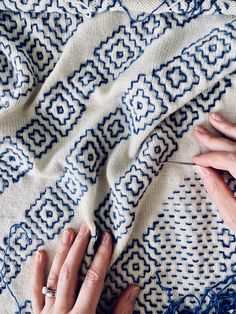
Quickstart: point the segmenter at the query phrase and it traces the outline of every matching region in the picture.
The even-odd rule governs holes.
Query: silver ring
[[[56,295],[56,290],[49,289],[49,288],[45,286],[42,288],[42,292],[43,294],[48,296],[49,297],[54,297],[55,299]]]

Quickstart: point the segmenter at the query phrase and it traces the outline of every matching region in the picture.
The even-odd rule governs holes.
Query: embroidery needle
[[[158,164],[167,164],[165,163],[169,164],[168,163],[174,164],[187,165],[195,165],[197,164],[188,162],[176,161],[165,161],[163,162],[158,162]]]

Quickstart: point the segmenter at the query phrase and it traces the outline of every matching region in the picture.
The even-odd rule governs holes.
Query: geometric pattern
[[[151,256],[162,262],[158,266],[162,268],[159,274],[161,279],[165,277],[165,282],[173,280],[178,284],[173,287],[173,294],[175,300],[183,297],[191,291],[197,296],[200,292],[199,285],[203,289],[207,282],[216,283],[220,278],[219,274],[223,262],[227,264],[226,260],[221,258],[221,249],[219,245],[215,246],[214,245],[225,231],[225,227],[218,213],[212,204],[202,191],[203,186],[197,176],[195,179],[185,178],[178,188],[176,188],[163,204],[163,209],[158,210],[156,222],[144,233],[144,241],[152,251]],[[186,299],[184,303],[192,308],[197,305],[193,303]],[[211,234],[211,237],[205,237],[205,231]],[[230,249],[224,248],[224,253],[230,251]],[[170,267],[174,263],[176,267]],[[196,280],[197,284],[192,283]],[[232,241],[233,248],[235,247]]]
[[[178,147],[175,138],[174,134],[171,132],[170,128],[166,128],[161,126],[155,129],[149,136],[143,144],[140,150],[138,157],[137,157],[139,162],[144,165],[144,167],[151,170],[151,175],[152,177],[157,175],[159,171],[162,167],[158,162],[168,161],[169,157],[171,157]]]
[[[60,189],[63,194],[67,196],[69,200],[72,200],[73,204],[77,206],[84,193],[88,190],[87,186],[82,184],[78,177],[72,170],[67,167],[64,168],[63,174],[56,183],[56,186]]]
[[[55,235],[59,234],[61,229],[63,229],[66,223],[70,221],[74,214],[72,209],[65,203],[51,187],[47,187],[40,195],[36,200],[25,213],[26,219],[31,223],[32,229],[35,233],[45,237],[48,239],[54,239]]]
[[[30,59],[33,70],[36,73],[40,73],[40,76],[43,77],[43,76],[48,74],[48,66],[53,67],[53,60],[54,58],[52,52],[49,50],[47,45],[37,38],[34,38],[26,44],[25,50],[26,50]],[[42,78],[39,78],[39,80],[41,79],[42,81]]]
[[[72,95],[71,88],[69,89],[61,82],[57,82],[55,86],[45,93],[43,97],[36,106],[36,113],[44,119],[50,125],[62,136],[67,136],[69,132],[77,122],[85,109],[85,105]]]
[[[101,42],[100,46],[95,49],[94,54],[96,57],[99,64],[103,66],[103,70],[107,72],[107,75],[112,77],[113,81],[116,78],[132,64],[139,56],[142,52],[142,49],[138,41],[138,38],[132,34],[132,30],[122,25],[108,37],[103,41]]]
[[[1,35],[0,37],[0,54],[1,68],[0,72],[1,76],[1,81],[3,81],[0,86],[0,95],[1,101],[0,110],[8,107],[13,105],[19,98],[25,96],[31,91],[35,83],[35,79],[29,66],[27,58],[21,50],[17,50],[13,44],[6,44],[2,43]]]
[[[17,143],[13,142],[12,138],[6,135],[0,143],[1,152],[0,153],[0,175],[1,173],[0,182],[0,195],[3,191],[5,187],[9,186],[9,182],[18,182],[21,177],[22,177],[31,170],[33,166],[31,157],[26,155],[25,150],[23,150],[22,146],[18,145]]]
[[[114,242],[117,243],[119,239],[125,236],[128,232],[128,230],[132,225],[135,218],[135,213],[127,211],[128,210],[113,201],[111,193],[108,193],[102,202],[95,211],[95,215],[96,219],[95,222],[98,228],[104,231],[111,231],[112,233]]]
[[[177,2],[169,0],[150,13],[151,3],[117,3],[113,1],[85,1],[75,2],[27,0],[6,0],[0,4],[0,86],[0,123],[3,136],[0,140],[0,202],[7,220],[17,219],[22,210],[25,220],[19,219],[18,223],[12,224],[8,235],[3,231],[3,242],[0,248],[0,293],[10,293],[12,306],[17,305],[19,314],[32,312],[28,282],[22,287],[25,295],[18,293],[25,276],[23,264],[27,261],[31,267],[33,253],[48,240],[53,247],[58,234],[68,226],[80,206],[81,216],[87,218],[93,230],[90,243],[82,264],[83,279],[97,250],[100,231],[107,230],[113,234],[115,244],[114,261],[109,270],[98,313],[111,313],[112,307],[122,289],[135,281],[142,288],[133,313],[209,313],[213,312],[232,313],[235,308],[236,264],[234,260],[236,252],[234,233],[225,226],[216,209],[208,199],[199,178],[181,177],[187,168],[178,168],[179,176],[170,178],[170,186],[163,199],[157,195],[159,206],[144,197],[151,184],[166,185],[162,178],[171,174],[171,167],[160,166],[159,161],[168,161],[189,137],[191,129],[196,122],[206,117],[210,111],[223,108],[233,93],[235,74],[235,57],[236,22],[231,1],[225,0],[221,5],[200,0]],[[91,195],[93,205],[89,210],[82,205]],[[202,14],[207,22],[207,27],[197,29],[197,21],[201,27]],[[25,187],[29,197],[16,199]],[[226,180],[236,194],[235,180]],[[48,175],[51,168],[52,176]]]
[[[109,115],[104,117],[102,122],[98,124],[98,128],[102,133],[103,138],[110,149],[112,149],[123,140],[127,140],[129,138],[130,134],[129,126],[127,118],[122,109],[118,107],[114,112],[109,113]]]
[[[183,59],[190,61],[190,59],[198,65],[208,80],[212,80],[216,75],[223,74],[224,70],[228,72],[230,63],[234,63],[236,59],[234,52],[235,50],[233,36],[231,32],[227,32],[224,30],[214,29],[211,33],[205,36],[199,40],[183,50]],[[235,35],[236,37],[236,30]]]
[[[83,17],[78,15],[76,17],[72,15],[61,14],[58,12],[54,12],[53,16],[48,12],[44,12],[44,13],[41,18],[42,18],[42,23],[36,24],[35,23],[35,28],[37,24],[38,32],[42,32],[46,33],[45,35],[49,33],[50,33],[50,36],[47,36],[51,43],[51,46],[56,48],[57,51],[62,51],[63,46],[67,43],[68,39],[74,34],[79,26],[83,21]],[[36,13],[35,19],[37,20],[38,18]]]
[[[112,266],[106,280],[105,287],[98,309],[98,313],[110,313],[115,301],[121,292],[128,284],[137,283],[140,287],[142,292],[141,292],[137,301],[139,311],[135,311],[134,313],[164,313],[160,311],[163,304],[167,303],[170,292],[170,287],[164,287],[160,284],[158,273],[155,271],[157,263],[157,258],[153,259],[146,247],[137,239],[133,239],[127,246],[116,261]],[[160,295],[163,297],[162,302],[159,302]]]
[[[161,67],[153,70],[153,76],[157,82],[159,88],[162,87],[165,94],[168,98],[168,102],[175,102],[179,98],[191,93],[194,86],[199,84],[200,78],[195,69],[188,60],[184,60],[179,56],[165,64],[161,65]]]
[[[140,74],[136,80],[131,82],[130,88],[127,91],[122,98],[122,102],[124,106],[127,111],[127,115],[130,121],[130,127],[132,132],[136,134],[143,130],[146,130],[147,126],[153,126],[155,120],[159,120],[161,116],[167,112],[168,108],[164,104],[162,99],[158,96],[158,92],[154,89],[151,82],[147,80],[146,76],[144,74]]]
[[[33,313],[32,312],[32,305],[30,300],[26,300],[23,305],[22,305],[19,307],[20,313],[25,314]]]
[[[119,178],[118,182],[115,183],[115,189],[111,191],[114,194],[116,203],[121,204],[125,209],[129,209],[137,206],[145,191],[149,185],[151,180],[150,176],[144,172],[141,166],[137,163],[138,164],[132,164],[130,168]]]
[[[199,114],[197,109],[194,109],[194,106],[191,104],[187,104],[181,108],[173,114],[172,114],[165,119],[165,125],[166,125],[171,128],[177,138],[181,138],[183,134],[183,133],[187,132],[192,125],[193,125],[194,121],[199,119]]]
[[[16,132],[16,137],[20,140],[21,140],[24,145],[26,145],[29,151],[32,152],[35,158],[41,158],[42,155],[46,154],[47,150],[52,148],[52,145],[57,142],[57,138],[54,133],[53,133],[47,128],[45,124],[43,124],[37,119],[32,119],[28,124],[20,129]]]
[[[80,177],[84,177],[87,186],[88,182],[93,184],[96,183],[97,177],[99,173],[100,168],[104,165],[107,158],[107,153],[100,140],[98,136],[93,129],[88,129],[84,135],[80,137],[78,141],[75,142],[74,146],[71,150],[70,154],[67,158],[68,164],[72,167],[73,171],[79,175]]]
[[[6,286],[10,284],[13,278],[15,278],[20,271],[21,269],[20,263],[18,263],[16,259],[13,257],[8,255],[6,251],[4,251],[0,246],[0,295],[2,292],[2,290],[6,288]]]
[[[99,85],[104,84],[108,82],[103,73],[99,71],[98,66],[94,65],[94,61],[88,60],[88,61],[80,66],[79,70],[75,71],[68,79],[68,84],[72,84],[73,90],[74,88],[77,94],[81,94],[82,98],[87,99],[89,98],[90,94],[94,92],[95,88],[101,86]]]
[[[7,246],[7,255],[9,255],[18,261],[24,261],[26,260],[28,256],[32,255],[33,251],[37,250],[39,246],[43,245],[43,240],[33,233],[32,229],[26,224],[26,223],[22,222],[21,223],[13,225],[11,228],[11,232],[10,232],[9,236],[4,238],[4,245]]]
[[[149,45],[155,40],[156,40],[163,35],[164,35],[167,30],[171,28],[171,23],[169,22],[166,14],[162,14],[158,15],[154,14],[149,14],[145,16],[145,15],[146,14],[142,13],[138,15],[136,20],[132,20],[131,22],[132,28],[134,28],[136,32],[136,34],[140,36],[141,41],[144,42],[145,46]]]

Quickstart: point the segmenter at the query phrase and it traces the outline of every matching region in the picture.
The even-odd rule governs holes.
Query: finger
[[[50,270],[47,282],[47,287],[54,290],[57,290],[57,286],[58,282],[59,274],[63,264],[69,251],[74,239],[74,230],[72,229],[66,229],[62,234],[62,235],[59,240],[59,245],[54,259],[52,265],[51,270]],[[45,301],[45,307],[46,311],[50,310],[53,305],[55,301],[55,298],[50,297],[46,296]]]
[[[194,166],[193,168],[199,175],[202,179],[202,181],[210,197],[217,208],[220,214],[224,221],[232,230],[236,231],[236,199],[235,199],[232,191],[226,183],[223,178],[217,171],[211,168],[207,168],[199,166]]]
[[[116,302],[112,314],[132,314],[134,309],[135,302],[139,294],[140,290],[141,289],[137,286],[135,285],[131,285],[123,291]]]
[[[61,269],[58,283],[57,296],[55,304],[55,308],[61,310],[58,312],[69,311],[73,307],[76,299],[77,295],[78,275],[81,263],[84,257],[85,252],[89,241],[90,235],[90,231],[88,227],[83,223],[80,228],[80,229]]]
[[[36,257],[34,261],[33,269],[32,286],[32,300],[33,314],[37,314],[41,312],[44,306],[44,296],[42,293],[42,289],[44,284],[45,274],[46,257],[46,253],[44,251],[40,250],[41,251],[37,251]]]
[[[107,272],[111,257],[112,253],[112,239],[110,234],[104,232],[102,239],[102,241],[96,253],[90,268],[87,273],[84,281],[81,287],[74,309],[75,313],[95,313],[97,305],[99,301],[100,296],[103,289],[105,277]]]
[[[222,116],[221,114],[214,112],[209,115],[209,121],[214,127],[228,138],[234,141],[236,141],[236,125],[235,125]]]
[[[229,171],[233,177],[234,176],[236,179],[236,153],[228,152],[207,152],[209,153],[204,153],[200,155],[192,157],[192,162],[205,167],[212,167],[218,169]]]
[[[194,127],[193,131],[193,135],[198,139],[201,144],[213,151],[219,151],[236,152],[236,143],[235,143],[228,139],[214,135],[203,127],[199,125],[198,125]]]

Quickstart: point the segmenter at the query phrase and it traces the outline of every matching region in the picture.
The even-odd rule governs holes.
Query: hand
[[[45,284],[46,251],[41,250],[37,252],[37,256],[34,262],[32,288],[33,293],[32,298],[33,312],[36,314],[44,314],[48,313],[53,314],[63,314],[67,313],[76,314],[95,314],[97,305],[104,285],[104,281],[109,265],[112,253],[112,239],[111,235],[107,233],[107,238],[103,236],[102,240],[88,271],[79,292],[78,291],[78,272],[88,244],[90,236],[90,230],[85,224],[81,224],[80,231],[76,237],[74,230],[70,228],[64,231],[59,240],[58,248],[52,264],[46,286],[49,288],[57,291],[55,298],[42,295],[42,289]],[[131,285],[125,289],[119,297],[112,314],[129,314],[133,313],[134,304],[139,292],[139,287],[136,285]]]
[[[208,148],[211,152],[204,153],[198,156],[193,157],[191,161],[201,166],[194,166],[194,168],[201,178],[206,189],[221,215],[225,223],[236,233],[236,200],[232,191],[226,183],[223,178],[215,169],[226,170],[236,179],[236,126],[230,122],[221,115],[217,113],[212,113],[209,117],[209,121],[215,129],[216,129],[226,137],[214,135],[201,126],[196,126],[194,129],[193,134],[199,141],[203,145]]]

